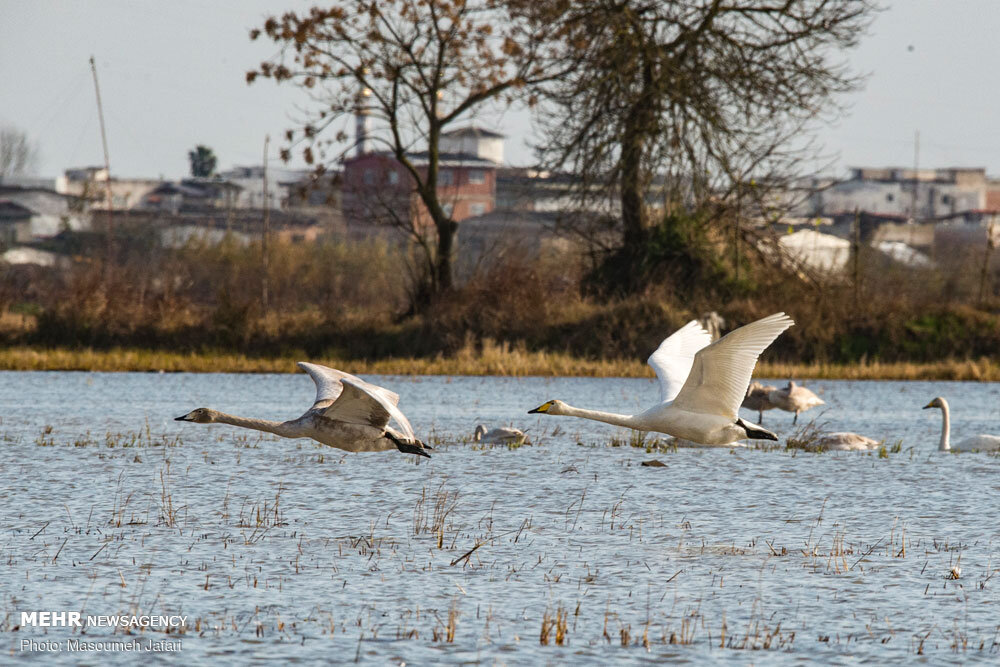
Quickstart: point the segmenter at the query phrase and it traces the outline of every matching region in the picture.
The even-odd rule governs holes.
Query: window
[[[468,172],[468,182],[471,184],[485,184],[485,172],[480,169],[473,169]]]
[[[438,185],[453,185],[453,175],[451,169],[443,169],[439,171],[438,180]]]
[[[390,170],[388,173],[388,184],[395,185],[399,183],[399,173],[395,170]]]
[[[374,185],[375,181],[375,171],[369,168],[364,170],[363,178],[366,185]]]
[[[941,203],[944,204],[950,204],[951,202],[951,197],[948,195],[942,195],[941,198]]]
[[[470,206],[470,216],[476,216],[483,215],[486,211],[486,205],[483,203],[471,203]]]
[[[887,195],[886,193],[886,198],[887,202],[893,202],[895,197],[894,198],[894,194],[890,193],[888,193]]]
[[[450,203],[442,204],[442,209],[447,217],[452,218],[454,208],[454,204]]]

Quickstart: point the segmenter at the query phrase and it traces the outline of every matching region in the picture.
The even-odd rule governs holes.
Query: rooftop
[[[0,220],[24,220],[29,219],[34,215],[31,210],[14,202],[7,200],[0,200]]]
[[[474,125],[443,133],[441,136],[447,138],[462,138],[466,137],[487,138],[505,138],[505,135]]]

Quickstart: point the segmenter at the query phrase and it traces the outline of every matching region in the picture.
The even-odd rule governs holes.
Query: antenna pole
[[[264,143],[263,166],[262,174],[263,178],[263,218],[262,241],[262,268],[261,299],[262,311],[266,317],[269,307],[269,260],[268,246],[270,227],[270,219],[268,199],[268,183],[267,176],[269,135],[266,135]]]
[[[113,200],[111,184],[110,164],[103,109],[98,80],[95,60],[92,55],[89,60],[94,82],[104,157],[104,163],[106,175],[106,244],[105,277],[106,288],[110,283],[113,260],[113,221],[112,216]]]

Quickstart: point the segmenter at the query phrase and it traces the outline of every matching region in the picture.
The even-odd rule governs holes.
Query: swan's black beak
[[[929,404],[925,406],[924,405],[922,409],[928,409],[934,407],[933,405]]]
[[[548,412],[554,401],[549,401],[534,409],[528,411],[528,414],[542,413],[543,414]]]
[[[188,416],[189,415],[185,415],[177,417],[173,420],[178,421],[191,421],[187,418]]]

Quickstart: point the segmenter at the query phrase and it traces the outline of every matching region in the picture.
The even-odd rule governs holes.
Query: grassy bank
[[[500,344],[486,344],[479,350],[465,347],[453,355],[428,358],[389,358],[376,361],[344,360],[322,356],[310,359],[305,355],[290,357],[257,357],[221,352],[179,353],[129,349],[98,350],[57,348],[47,349],[18,346],[0,350],[0,370],[61,370],[127,372],[205,372],[284,373],[297,372],[295,361],[307,359],[359,374],[391,374],[626,377],[652,377],[652,371],[643,361],[599,360],[575,358],[569,355],[543,352],[530,352]],[[1000,365],[987,358],[975,360],[953,360],[925,363],[796,364],[761,362],[754,373],[757,377],[811,379],[872,379],[1000,381]]]

